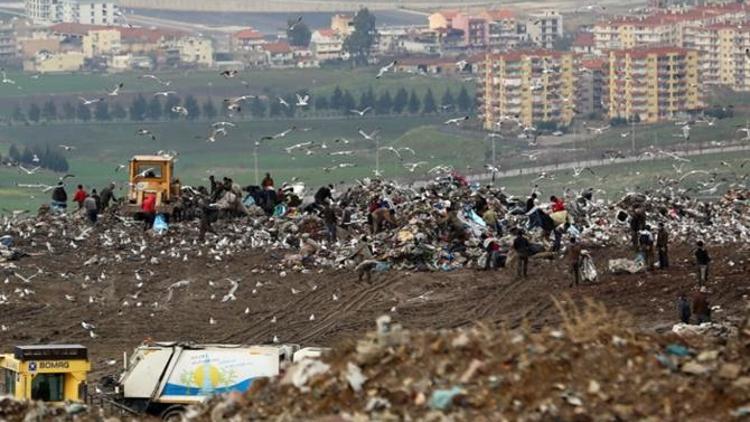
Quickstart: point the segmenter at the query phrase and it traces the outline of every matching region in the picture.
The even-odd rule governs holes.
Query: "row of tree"
[[[211,98],[205,98],[201,104],[193,95],[188,95],[184,100],[179,97],[170,95],[163,101],[158,97],[147,98],[138,94],[127,108],[119,103],[99,102],[92,106],[87,106],[82,103],[74,105],[69,102],[64,103],[59,111],[55,102],[48,101],[40,107],[33,102],[25,112],[20,106],[15,107],[11,119],[17,122],[51,122],[57,120],[98,121],[127,120],[136,121],[178,119],[184,116],[174,111],[176,107],[183,107],[187,112],[187,120],[211,119],[228,114],[228,110],[221,104],[217,106]],[[310,106],[303,110],[321,112],[337,112],[345,115],[351,114],[350,110],[371,108],[372,113],[383,115],[392,114],[432,114],[444,111],[451,112],[455,111],[468,112],[475,106],[473,100],[464,86],[457,95],[447,88],[438,102],[432,90],[428,89],[423,96],[419,96],[415,90],[408,92],[403,86],[394,94],[387,90],[381,91],[377,96],[372,87],[361,93],[358,99],[348,90],[342,90],[338,85],[330,96],[316,96]],[[241,105],[242,109],[240,114],[257,118],[293,117],[303,108],[295,107],[296,94],[289,94],[283,97],[290,106],[285,106],[275,97],[253,99]]]
[[[8,154],[8,159],[14,163],[19,163],[26,166],[33,167],[39,166],[39,167],[57,172],[67,172],[69,168],[68,162],[64,155],[60,152],[47,146],[43,147],[39,145],[25,146],[22,151],[14,144],[11,144]]]

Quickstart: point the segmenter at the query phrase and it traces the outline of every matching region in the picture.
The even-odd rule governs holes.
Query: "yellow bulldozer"
[[[180,194],[181,187],[179,183],[174,177],[174,158],[166,155],[135,155],[129,163],[129,188],[124,212],[131,214],[140,213],[143,200],[149,195],[154,195],[156,199],[156,213],[172,214],[175,202]]]
[[[85,402],[87,392],[86,379],[90,366],[87,350],[83,345],[25,345],[15,347],[13,353],[0,354],[0,396],[9,396],[19,400],[36,400],[55,403],[72,402]]]

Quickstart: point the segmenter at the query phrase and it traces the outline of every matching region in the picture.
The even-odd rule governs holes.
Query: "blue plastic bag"
[[[154,232],[161,234],[165,233],[168,229],[168,225],[166,221],[165,215],[160,213],[156,216],[154,221],[153,228]]]

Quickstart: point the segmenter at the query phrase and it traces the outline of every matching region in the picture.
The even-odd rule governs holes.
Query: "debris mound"
[[[633,331],[627,315],[612,313],[590,301],[584,308],[562,308],[563,322],[560,328],[548,328],[535,333],[527,329],[512,331],[478,325],[472,328],[435,331],[410,331],[393,324],[386,315],[378,320],[378,330],[355,342],[343,344],[320,361],[302,361],[289,368],[281,379],[257,381],[248,393],[217,397],[203,407],[190,409],[187,419],[194,421],[225,420],[326,420],[335,416],[344,420],[442,420],[447,416],[457,420],[621,420],[651,418],[658,420],[725,420],[750,415],[750,358],[745,351],[750,344],[750,323],[744,322],[738,335],[728,340],[701,336],[680,337],[674,334],[660,335]]]

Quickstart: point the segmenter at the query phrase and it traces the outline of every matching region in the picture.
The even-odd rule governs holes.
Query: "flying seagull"
[[[380,68],[378,73],[375,79],[379,79],[386,73],[393,70],[393,69],[397,63],[397,60],[394,60],[388,64],[387,65]]]
[[[220,73],[221,76],[227,79],[230,79],[236,77],[239,73],[239,71],[237,70],[225,70]]]
[[[277,134],[269,136],[265,136],[260,140],[270,140],[282,138],[286,137],[287,135],[296,130],[296,127],[293,126],[293,127]]]
[[[172,112],[175,113],[179,114],[183,116],[188,116],[188,111],[185,107],[179,106],[173,106],[171,109]]]
[[[444,122],[445,125],[449,125],[453,124],[458,126],[459,125],[464,121],[468,120],[471,118],[468,115],[463,117],[450,119]]]
[[[136,131],[136,135],[141,136],[148,136],[153,140],[155,141],[156,140],[156,136],[151,132],[148,129],[140,128]]]
[[[113,91],[108,91],[108,95],[111,96],[118,96],[119,94],[120,88],[121,90],[124,86],[125,85],[121,82],[120,82],[111,90]]]
[[[150,74],[147,74],[139,76],[139,79],[150,79],[155,81],[161,85],[168,86],[170,86],[172,82],[170,81],[162,81],[158,76]]]
[[[367,140],[374,140],[377,135],[379,132],[379,130],[375,130],[369,134],[365,132],[360,128],[359,127],[358,132],[361,136]]]
[[[153,94],[154,97],[162,96],[167,97],[170,95],[175,95],[177,94],[176,91],[171,91],[171,90],[169,91],[160,91]]]
[[[369,106],[362,110],[353,109],[349,110],[352,113],[358,114],[361,117],[363,117],[366,113],[372,109],[372,107],[369,107]]]
[[[304,107],[308,106],[309,101],[310,97],[309,95],[300,96],[299,94],[296,94],[297,100],[296,106],[300,107]]]
[[[79,97],[79,101],[80,99],[85,107],[86,106],[97,103],[105,100],[102,98],[87,99],[83,97]]]

